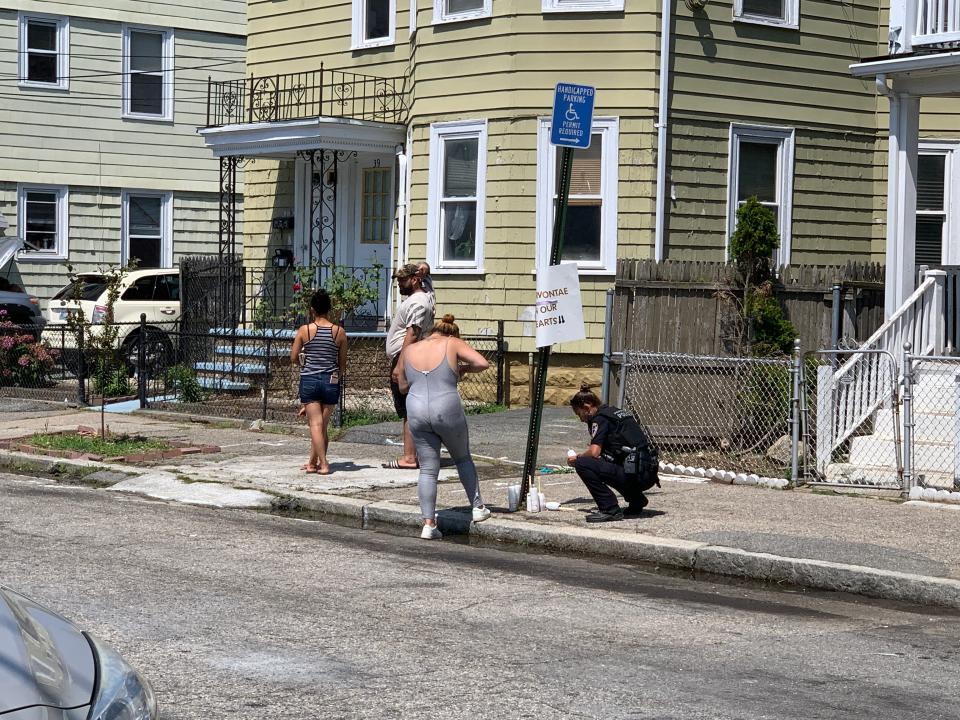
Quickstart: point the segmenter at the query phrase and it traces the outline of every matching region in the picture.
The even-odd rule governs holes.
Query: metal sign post
[[[590,146],[595,89],[589,86],[564,83],[558,83],[555,90],[550,144],[562,147],[559,182],[549,261],[549,265],[559,265],[561,257],[569,195],[574,148],[586,149]],[[526,451],[520,491],[519,503],[523,503],[534,481],[547,375],[552,346],[547,345],[539,348],[536,372],[532,397]]]

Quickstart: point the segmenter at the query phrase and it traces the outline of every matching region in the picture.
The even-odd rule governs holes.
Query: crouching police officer
[[[587,515],[586,522],[591,523],[618,521],[628,517],[638,517],[649,501],[643,493],[654,485],[659,486],[657,450],[630,413],[602,403],[589,384],[582,384],[579,392],[572,397],[570,403],[575,414],[588,425],[591,438],[589,446],[585,452],[568,457],[568,465],[573,467],[597,503],[598,511]],[[616,496],[611,488],[619,492],[628,504],[625,510],[620,507]]]

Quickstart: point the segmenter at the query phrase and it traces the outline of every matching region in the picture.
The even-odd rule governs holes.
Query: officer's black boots
[[[624,519],[624,513],[622,509],[618,507],[608,511],[598,511],[587,515],[585,519],[587,523],[599,523],[621,521]]]
[[[623,512],[624,517],[631,518],[635,518],[640,516],[643,509],[648,505],[649,501],[647,497],[641,494],[639,498],[630,503],[626,509]]]

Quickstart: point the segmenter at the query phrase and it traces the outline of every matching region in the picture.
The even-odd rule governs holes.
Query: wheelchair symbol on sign
[[[580,119],[580,117],[574,109],[571,102],[568,107],[568,109],[565,114],[565,119],[568,121],[576,121]]]

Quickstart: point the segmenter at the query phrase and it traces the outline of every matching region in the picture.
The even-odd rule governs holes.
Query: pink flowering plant
[[[39,341],[32,334],[23,332],[18,326],[9,320],[7,311],[0,308],[0,386],[42,387],[48,383],[48,376],[55,364],[56,357],[55,352]]]

